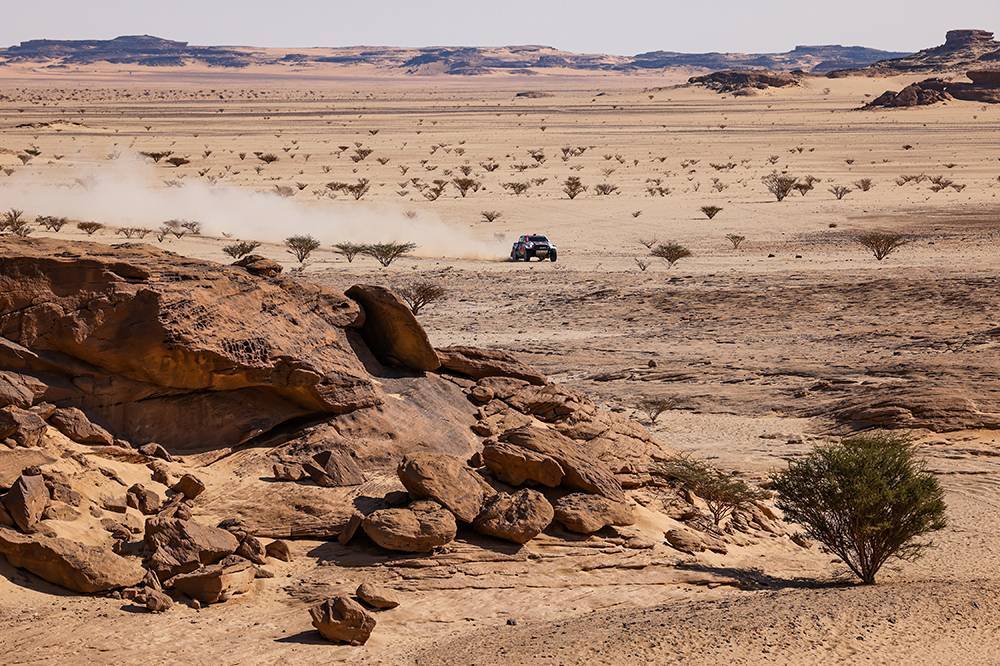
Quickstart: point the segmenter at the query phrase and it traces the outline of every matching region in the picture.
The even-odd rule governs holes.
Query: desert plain
[[[687,75],[574,74],[398,77],[362,70],[351,73],[142,69],[105,65],[55,72],[9,65],[0,75],[0,207],[72,219],[58,234],[38,228],[30,237],[105,243],[144,243],[194,259],[232,263],[221,249],[236,239],[260,241],[257,253],[282,264],[296,279],[342,292],[357,283],[395,287],[416,280],[435,281],[446,293],[418,315],[434,346],[467,345],[507,351],[611,412],[640,421],[665,448],[699,455],[756,483],[816,444],[868,427],[909,429],[946,490],[949,523],[923,559],[885,568],[877,587],[856,586],[829,554],[782,537],[729,542],[725,552],[685,553],[663,544],[651,519],[616,533],[569,540],[543,534],[520,549],[484,549],[462,531],[444,554],[400,559],[311,537],[291,539],[292,562],[273,561],[251,592],[197,610],[181,603],[158,615],[125,608],[121,599],[71,595],[0,562],[0,653],[5,663],[379,664],[790,663],[995,663],[1000,657],[1000,464],[1000,107],[960,101],[912,109],[858,111],[865,102],[920,77],[806,77],[801,85],[737,97],[683,84]],[[364,647],[332,645],[313,632],[306,608],[334,592],[349,592],[368,579],[395,589],[402,604],[383,613]],[[178,455],[173,465],[196,474],[208,486],[193,515],[212,524],[231,515],[230,489],[245,462],[238,449]],[[334,242],[412,241],[418,248],[385,268],[363,256],[348,263]],[[520,234],[546,234],[559,248],[558,262],[509,262],[510,246]],[[913,240],[880,262],[856,241],[858,234],[875,229],[905,233]],[[133,225],[153,230],[173,218],[198,219],[202,233],[126,240],[114,228]],[[760,180],[773,171],[817,179],[813,190],[777,201]],[[308,233],[323,243],[302,265],[286,252],[283,239]],[[651,242],[678,242],[692,253],[672,266],[648,254]],[[325,185],[364,178],[371,186],[359,200]],[[465,165],[479,185],[463,197],[451,182]],[[190,160],[177,167],[138,156],[158,150]],[[639,406],[652,397],[671,405],[652,422]],[[589,188],[572,200],[562,190],[572,175]],[[91,237],[75,227],[82,219],[106,225]],[[425,195],[435,179],[449,181],[437,199]],[[30,146],[40,153],[26,164],[17,156]],[[652,547],[628,547],[628,538],[652,540]],[[838,184],[852,189],[840,200],[829,190]],[[955,186],[931,189],[938,175]],[[529,183],[522,195],[503,184]],[[710,220],[701,207],[722,208]],[[267,165],[255,152],[279,158]]]

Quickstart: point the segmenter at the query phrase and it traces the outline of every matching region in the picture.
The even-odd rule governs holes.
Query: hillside
[[[861,68],[832,72],[832,76],[863,74],[875,76],[890,76],[900,74],[957,71],[970,69],[1000,69],[1000,41],[994,40],[994,33],[986,30],[952,30],[947,33],[945,43],[904,57],[882,60]]]

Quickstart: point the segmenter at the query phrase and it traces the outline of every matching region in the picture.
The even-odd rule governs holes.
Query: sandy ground
[[[154,228],[166,218],[198,217],[205,237],[163,240],[172,251],[222,261],[227,236],[265,241],[259,252],[295,267],[279,241],[293,233],[311,233],[325,243],[301,271],[304,278],[342,289],[359,280],[394,285],[418,278],[438,281],[449,294],[420,315],[435,344],[466,343],[516,350],[558,380],[586,390],[613,409],[631,412],[643,396],[672,396],[679,402],[651,427],[665,442],[761,479],[788,458],[846,428],[829,416],[833,405],[879,387],[946,392],[979,400],[982,411],[1000,412],[998,153],[999,108],[956,102],[922,110],[853,112],[867,97],[910,82],[866,78],[810,81],[803,87],[738,98],[671,86],[681,77],[575,77],[388,80],[372,72],[350,80],[305,77],[297,81],[207,73],[125,73],[108,70],[69,73],[0,71],[0,167],[0,203],[43,214]],[[877,589],[831,585],[839,571],[823,554],[749,548],[722,561],[709,556],[587,570],[587,556],[542,539],[532,561],[463,559],[461,543],[453,559],[417,567],[422,575],[390,579],[405,603],[382,617],[363,650],[318,643],[303,608],[324,593],[390,574],[379,568],[357,569],[330,543],[296,542],[296,562],[273,566],[278,579],[262,582],[254,595],[201,611],[179,607],[164,617],[126,612],[117,601],[64,596],[6,568],[0,581],[0,645],[7,663],[306,663],[340,661],[379,663],[995,663],[997,653],[1000,475],[997,431],[946,423],[917,433],[947,492],[951,522],[923,561],[886,570]],[[347,263],[328,244],[377,237],[417,241],[417,255],[382,269],[366,258]],[[503,261],[515,236],[546,232],[559,247],[559,262],[524,264]],[[916,240],[879,264],[853,241],[869,227],[915,234]],[[809,194],[775,202],[759,182],[772,169],[822,179]],[[451,179],[466,164],[483,186],[463,199],[451,185],[437,201],[427,201],[409,179]],[[640,271],[647,252],[639,240],[682,242],[694,255],[671,268],[655,259]],[[167,149],[192,161],[178,168],[108,158]],[[324,183],[369,178],[372,190],[360,201],[330,194]],[[932,192],[929,181],[897,185],[897,177],[922,174],[946,177],[961,187]],[[577,175],[592,189],[571,202],[559,190],[566,176]],[[194,181],[229,192],[188,202],[180,194]],[[73,179],[112,173],[89,197]],[[520,198],[504,190],[503,182],[539,180]],[[835,183],[856,188],[841,202],[826,190]],[[348,159],[357,142],[374,152],[359,163]],[[583,155],[561,160],[563,146],[587,146]],[[252,152],[274,152],[279,161],[264,167]],[[711,222],[698,210],[707,204],[724,208]],[[608,197],[593,194],[597,182],[620,188]],[[17,155],[32,145],[41,153],[25,165]],[[295,188],[292,198],[271,194],[277,185]],[[493,224],[480,219],[484,209],[503,213]],[[672,190],[666,197],[648,195],[651,184]],[[869,193],[852,185],[865,177],[875,182]],[[92,240],[122,242],[106,229]],[[725,235],[747,237],[735,251]],[[480,165],[491,158],[501,165],[491,173]],[[84,238],[71,224],[59,235]],[[546,96],[514,97],[529,88]],[[538,165],[528,150],[546,154]]]

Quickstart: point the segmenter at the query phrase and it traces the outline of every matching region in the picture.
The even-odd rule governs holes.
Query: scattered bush
[[[615,193],[619,191],[619,187],[615,185],[607,183],[601,183],[594,186],[594,191],[597,195],[602,196],[607,196]]]
[[[123,236],[127,239],[139,238],[140,239],[144,238],[149,234],[151,230],[147,228],[132,226],[134,227],[121,227],[117,229],[115,233]]]
[[[710,220],[714,219],[717,214],[723,210],[723,208],[712,205],[704,206],[700,208],[701,212]]]
[[[166,160],[166,163],[170,164],[176,168],[190,163],[190,160],[186,158],[177,156],[179,157],[171,157]]]
[[[854,185],[857,189],[863,192],[867,192],[874,188],[874,183],[872,179],[868,178],[864,178],[855,182]]]
[[[738,250],[743,242],[747,239],[745,236],[734,234],[727,234],[725,238],[731,242],[734,250]]]
[[[783,201],[793,189],[798,180],[794,177],[773,172],[761,179],[767,189],[774,195],[779,202]]]
[[[63,217],[47,216],[40,216],[36,218],[36,222],[40,224],[49,231],[58,233],[68,222],[67,218]]]
[[[301,265],[305,261],[312,252],[320,247],[320,242],[308,235],[297,235],[285,239],[286,251],[294,256]]]
[[[857,242],[872,252],[874,257],[879,261],[881,261],[890,254],[900,247],[912,241],[904,235],[891,232],[872,231],[863,234],[857,237]]]
[[[81,222],[76,225],[78,229],[84,232],[89,236],[91,236],[98,231],[104,228],[103,224],[95,222]]]
[[[530,187],[530,182],[509,182],[507,183],[502,183],[502,187],[507,190],[518,196],[520,196],[526,192]]]
[[[675,397],[661,397],[657,398],[646,398],[640,401],[638,408],[647,418],[650,424],[654,425],[663,412],[673,409],[678,404],[679,400]]]
[[[807,536],[818,541],[835,554],[866,584],[875,584],[878,570],[891,558],[914,560],[931,544],[915,541],[920,537],[946,526],[946,507],[940,485],[917,456],[912,441],[904,435],[884,433],[855,435],[835,445],[818,447],[806,457],[790,462],[787,470],[774,475],[772,481],[778,496],[777,506],[784,512],[785,518],[803,525]]]
[[[835,185],[828,190],[834,195],[837,200],[841,200],[848,194],[853,190],[845,186],[841,185]]]
[[[502,213],[498,211],[492,210],[487,210],[480,213],[484,221],[488,223],[491,223],[502,217]]]
[[[423,308],[428,305],[444,298],[446,294],[446,290],[435,282],[420,280],[395,287],[394,290],[407,304],[414,315],[418,315]]]
[[[476,192],[481,188],[482,184],[481,182],[473,178],[465,177],[457,177],[452,180],[452,182],[459,191],[462,198],[465,198],[469,191]]]
[[[567,195],[570,200],[574,199],[579,195],[587,190],[587,186],[583,185],[580,178],[576,176],[569,176],[563,183],[562,191]]]
[[[369,244],[364,246],[360,253],[370,256],[380,263],[383,267],[387,267],[395,260],[412,252],[417,246],[413,243],[390,242],[386,243]]]
[[[333,245],[335,253],[343,256],[347,259],[348,263],[352,263],[354,258],[364,250],[365,245],[349,242],[342,242]]]
[[[675,263],[681,259],[692,256],[692,253],[686,248],[674,242],[668,242],[670,243],[660,244],[651,251],[651,256],[657,257],[663,259],[668,263],[668,267],[672,268]]]
[[[237,261],[250,254],[260,247],[262,243],[255,241],[238,241],[234,243],[223,247],[223,252],[232,258]]]

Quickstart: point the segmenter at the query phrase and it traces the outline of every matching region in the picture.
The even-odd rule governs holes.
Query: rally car
[[[535,234],[527,234],[519,237],[513,245],[510,256],[512,261],[530,261],[532,257],[536,257],[544,261],[546,258],[553,262],[557,261],[557,248],[546,236]]]

